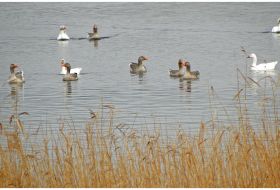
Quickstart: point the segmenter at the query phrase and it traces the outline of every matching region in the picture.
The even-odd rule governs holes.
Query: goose
[[[65,60],[63,59],[62,58],[60,63],[61,65],[61,70],[60,74],[61,74],[65,75],[67,72],[67,70],[65,66],[64,67]],[[81,67],[76,67],[78,68],[72,68],[70,71],[70,73],[77,73],[79,75],[82,69]]]
[[[184,75],[186,71],[185,68],[185,62],[181,59],[179,59],[178,64],[179,70],[171,70],[170,68],[169,73],[169,75],[172,77],[180,77]]]
[[[59,34],[57,38],[58,41],[65,41],[70,39],[68,35],[66,33],[66,27],[64,26],[60,26],[60,30]]]
[[[191,71],[191,67],[189,62],[187,61],[185,62],[186,68],[186,72],[183,77],[183,79],[198,79],[200,74],[200,72],[198,71]]]
[[[146,67],[143,63],[144,60],[148,60],[148,58],[144,56],[140,56],[138,59],[138,63],[131,62],[129,65],[130,67],[130,73],[134,74],[141,73],[146,73],[147,71]]]
[[[25,82],[24,77],[23,71],[17,71],[15,74],[15,68],[19,67],[17,66],[19,65],[13,64],[10,65],[10,70],[11,74],[8,80],[8,81],[10,84],[19,83],[23,83]]]
[[[96,26],[94,23],[93,29],[93,33],[88,33],[88,38],[91,40],[96,40],[100,39],[98,32],[97,24]]]
[[[272,33],[280,33],[280,18],[278,18],[277,23],[278,25],[273,27],[272,29]]]
[[[256,54],[253,53],[248,56],[246,57],[248,58],[252,58],[253,60],[252,67],[251,65],[251,70],[260,71],[274,70],[275,67],[278,62],[279,61],[276,61],[268,63],[262,63],[257,65],[257,58]]]
[[[190,62],[187,61],[185,62],[186,70],[190,71],[191,74],[194,75],[199,76],[200,74],[200,72],[198,71],[191,71],[191,70]]]
[[[67,71],[68,72],[64,75],[63,80],[64,81],[74,81],[78,80],[78,74],[76,73],[70,73],[71,67],[72,66],[68,63],[65,63],[64,66],[66,67]]]

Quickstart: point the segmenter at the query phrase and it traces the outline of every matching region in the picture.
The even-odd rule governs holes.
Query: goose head
[[[64,59],[61,59],[60,63],[62,68],[63,66],[64,68],[65,60]]]
[[[141,63],[145,60],[148,60],[148,58],[144,56],[140,56],[138,59],[138,64],[143,64]]]
[[[62,25],[60,26],[60,30],[66,30],[66,26]]]
[[[186,61],[184,63],[185,67],[186,65],[186,70],[189,71],[190,71],[191,67],[190,69],[190,62]]]
[[[98,31],[97,25],[95,23],[93,26],[93,33],[97,33]]]
[[[10,67],[10,72],[13,73],[14,73],[14,69],[18,67],[18,65],[16,64],[11,64]]]
[[[256,54],[252,53],[251,54],[246,57],[248,58],[256,58]]]
[[[184,65],[185,67],[185,62],[181,59],[179,59],[178,64],[179,69],[181,69]]]
[[[71,69],[71,65],[68,63],[64,63],[63,66],[66,67],[67,71],[68,75],[69,74]]]

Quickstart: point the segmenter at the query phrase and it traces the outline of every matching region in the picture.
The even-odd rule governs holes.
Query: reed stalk
[[[132,129],[128,130],[122,130],[122,124],[114,122],[114,107],[101,105],[101,111],[89,120],[84,128],[84,133],[77,133],[73,130],[65,130],[67,124],[63,123],[55,138],[51,140],[46,136],[42,143],[37,145],[35,149],[27,150],[24,145],[28,135],[19,117],[14,117],[10,126],[1,125],[1,138],[7,142],[0,146],[0,187],[123,187],[237,187],[280,187],[280,145],[279,116],[278,111],[279,107],[274,82],[271,83],[272,96],[262,104],[262,114],[259,125],[261,129],[255,130],[250,121],[247,106],[247,94],[250,84],[259,84],[261,81],[252,81],[238,71],[238,85],[237,94],[232,99],[236,100],[238,115],[237,124],[230,123],[227,127],[221,126],[213,120],[208,125],[202,121],[196,134],[189,134],[185,131],[179,130],[174,138],[168,139],[158,131],[140,133]],[[273,109],[272,115],[268,111],[268,101]],[[244,80],[247,92],[241,90]],[[104,109],[109,109],[108,115],[104,114]]]

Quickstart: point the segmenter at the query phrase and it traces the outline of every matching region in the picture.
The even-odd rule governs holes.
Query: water
[[[172,131],[180,127],[186,130],[197,130],[201,121],[208,122],[214,109],[220,120],[228,121],[224,109],[230,113],[230,121],[236,119],[235,107],[233,98],[237,91],[236,69],[239,68],[244,74],[251,63],[240,50],[240,46],[244,46],[248,51],[256,53],[261,61],[265,59],[269,61],[280,60],[280,37],[268,32],[275,25],[279,15],[280,3],[274,3],[0,3],[0,59],[0,122],[8,126],[10,114],[28,112],[29,116],[21,116],[25,126],[30,129],[36,129],[41,126],[53,130],[58,129],[60,119],[73,121],[76,127],[84,126],[89,120],[89,110],[100,111],[100,103],[114,105],[116,123],[123,123],[136,128],[155,126],[154,122],[167,131]],[[187,59],[192,64],[192,69],[200,71],[201,76],[199,80],[189,82],[170,78],[168,74],[169,68],[177,68],[177,62],[179,58]],[[62,57],[74,67],[83,67],[82,74],[79,80],[68,83],[61,80],[59,61]],[[9,75],[9,66],[12,62],[19,64],[25,73],[26,83],[21,87],[11,86],[6,82]],[[255,86],[247,89],[250,112],[253,119],[259,117],[260,98],[263,94],[263,89]],[[149,72],[142,77],[129,74],[128,64],[132,61],[136,61],[141,54],[150,58],[146,63]],[[92,29],[93,24],[98,24],[100,36],[113,36],[95,43],[84,39]],[[60,25],[66,25],[68,35],[74,39],[67,42],[59,42],[55,40],[57,36]],[[210,107],[209,98],[209,90],[212,85],[218,95]],[[249,72],[250,77],[257,80],[268,74]],[[280,66],[277,66],[276,71],[269,74],[278,82]]]

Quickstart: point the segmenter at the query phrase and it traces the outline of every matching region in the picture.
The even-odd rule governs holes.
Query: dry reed
[[[105,123],[103,111],[101,114],[95,113],[85,127],[83,135],[70,131],[64,130],[64,122],[55,140],[44,139],[39,150],[35,149],[30,151],[25,150],[24,140],[27,135],[24,130],[24,126],[19,117],[14,117],[12,123],[14,130],[8,130],[7,126],[1,125],[1,138],[6,138],[7,146],[0,146],[0,187],[137,187],[280,187],[280,141],[279,120],[277,111],[278,107],[275,95],[271,100],[274,105],[274,116],[268,115],[264,104],[262,117],[260,121],[261,130],[255,131],[251,125],[247,114],[246,91],[238,88],[243,85],[238,84],[237,94],[233,97],[237,101],[238,117],[238,122],[235,126],[227,127],[217,127],[216,123],[210,122],[209,126],[202,122],[197,135],[191,135],[183,131],[178,130],[176,137],[171,140],[164,137],[159,131],[140,133],[133,130],[123,130],[121,124],[113,124],[113,107],[103,107],[110,110],[108,114],[109,120]],[[245,89],[250,81],[246,76],[242,76],[245,80]],[[102,129],[106,125],[108,130]],[[256,81],[252,82],[260,84]]]

